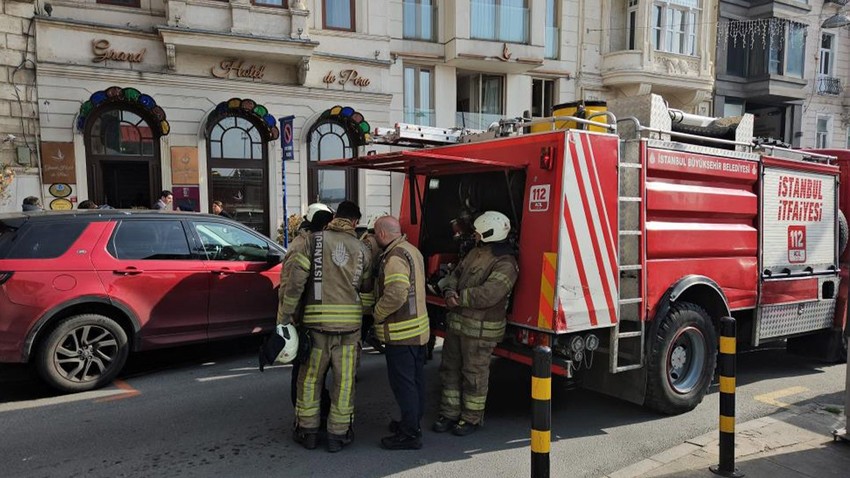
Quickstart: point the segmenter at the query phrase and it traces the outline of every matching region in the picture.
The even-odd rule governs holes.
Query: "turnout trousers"
[[[424,413],[425,401],[425,385],[424,366],[426,351],[426,346],[386,345],[386,359],[389,382],[401,412],[400,428],[403,433],[409,436],[421,436],[420,422]]]
[[[311,330],[313,345],[307,362],[301,364],[298,376],[297,400],[295,410],[297,426],[306,431],[318,430],[320,422],[321,394],[325,375],[330,367],[333,377],[333,385],[331,391],[331,404],[327,424],[327,433],[344,436],[352,425],[354,417],[355,378],[360,346],[360,331],[334,335]]]
[[[440,415],[452,420],[461,419],[472,424],[479,424],[483,418],[488,388],[491,355],[496,345],[493,341],[467,337],[448,331],[443,344],[440,371],[442,387]]]

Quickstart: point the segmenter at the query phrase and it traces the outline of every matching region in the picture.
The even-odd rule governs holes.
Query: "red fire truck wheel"
[[[674,303],[668,314],[662,320],[654,337],[650,337],[651,342],[647,362],[647,392],[645,403],[648,407],[666,414],[678,414],[692,410],[701,402],[711,382],[716,364],[717,344],[716,331],[708,314],[702,307],[686,302]]]

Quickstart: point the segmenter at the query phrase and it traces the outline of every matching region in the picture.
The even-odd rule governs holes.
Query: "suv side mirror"
[[[282,262],[284,257],[282,253],[276,250],[269,250],[267,254],[267,263],[271,265],[276,265]]]

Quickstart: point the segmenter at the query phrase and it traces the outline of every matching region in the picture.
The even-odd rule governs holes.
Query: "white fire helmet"
[[[299,337],[296,329],[291,323],[285,326],[279,324],[276,328],[276,333],[285,339],[285,344],[275,361],[276,364],[289,364],[296,358],[299,348]]]
[[[305,215],[305,220],[312,222],[314,214],[320,211],[325,211],[334,214],[330,207],[322,203],[313,203],[308,206],[307,211]]]
[[[510,222],[507,216],[497,211],[486,211],[474,221],[473,225],[475,230],[481,237],[481,241],[487,243],[494,242],[498,242],[506,239],[511,229]]]

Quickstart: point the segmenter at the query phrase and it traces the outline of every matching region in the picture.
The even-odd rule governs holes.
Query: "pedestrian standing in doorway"
[[[172,210],[173,196],[172,192],[168,190],[163,190],[158,201],[154,206],[154,209],[159,210]]]
[[[426,302],[426,287],[424,261],[420,252],[408,242],[406,236],[402,234],[399,221],[391,216],[383,216],[375,222],[375,238],[384,251],[381,256],[375,286],[374,328],[377,338],[384,343],[389,382],[401,412],[401,420],[391,422],[390,430],[394,434],[381,440],[382,447],[390,450],[417,449],[422,447],[420,423],[424,412],[425,394],[424,364],[430,331]]]
[[[213,214],[221,216],[230,219],[233,217],[225,210],[222,202],[217,200],[212,202],[212,210]]]

